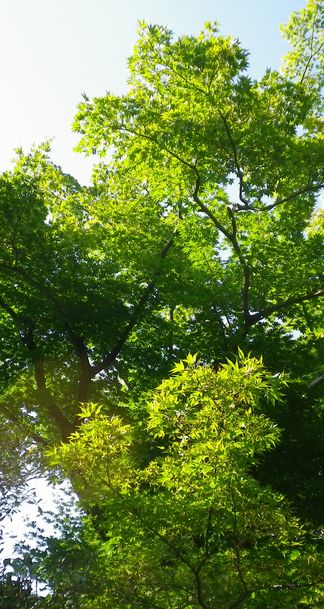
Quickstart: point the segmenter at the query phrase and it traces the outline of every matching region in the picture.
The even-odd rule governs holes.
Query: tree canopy
[[[80,135],[78,150],[98,157],[90,187],[83,187],[51,162],[47,143],[26,154],[18,149],[15,166],[0,176],[0,285],[0,407],[2,450],[0,458],[2,504],[23,489],[31,473],[70,478],[84,514],[72,525],[62,524],[61,538],[47,540],[34,555],[38,571],[53,591],[44,599],[35,600],[35,607],[148,607],[152,609],[320,607],[324,597],[322,570],[324,422],[323,403],[323,211],[318,200],[323,185],[322,166],[321,97],[323,58],[323,6],[321,0],[310,0],[304,10],[294,14],[283,30],[292,47],[279,71],[267,70],[259,81],[248,74],[248,54],[237,39],[219,35],[216,24],[207,23],[199,35],[176,38],[168,28],[140,23],[138,42],[129,61],[129,86],[126,94],[82,99],[73,126]]]

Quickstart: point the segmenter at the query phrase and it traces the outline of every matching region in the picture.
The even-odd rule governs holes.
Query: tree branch
[[[250,274],[250,269],[246,262],[237,239],[237,228],[235,216],[232,209],[227,205],[227,212],[231,222],[232,232],[230,232],[221,224],[213,213],[201,200],[199,196],[200,180],[200,174],[195,166],[196,180],[195,190],[192,195],[195,201],[203,212],[210,218],[218,230],[227,238],[238,258],[242,269],[243,279],[242,295],[243,313],[244,326],[247,328],[250,322],[249,303]]]
[[[61,437],[65,441],[74,430],[74,426],[61,411],[47,387],[44,363],[44,360],[34,340],[33,331],[30,327],[22,340],[31,354],[34,366],[36,387],[39,400],[42,407],[46,409],[51,418],[56,424],[60,431]]]
[[[237,526],[237,515],[236,504],[233,491],[231,491],[233,506],[233,523],[234,545],[234,550],[236,558],[236,563],[238,575],[242,585],[245,594],[249,593],[243,574],[242,570],[241,557],[240,555],[239,544]]]
[[[78,385],[78,393],[77,398],[79,402],[86,402],[88,398],[88,392],[92,377],[92,367],[89,361],[88,353],[86,345],[82,337],[76,334],[70,327],[68,323],[66,323],[66,328],[67,328],[71,343],[74,347],[75,352],[79,361],[80,369],[80,375]]]
[[[295,297],[290,298],[285,301],[266,308],[259,312],[255,313],[249,314],[249,319],[248,326],[250,327],[256,324],[262,319],[267,317],[273,313],[279,312],[281,310],[293,305],[303,303],[301,302],[312,300],[320,297],[324,295],[324,289],[320,289],[315,292],[311,292],[301,296]]]
[[[233,138],[226,118],[224,114],[218,108],[218,113],[224,125],[226,133],[228,137],[233,154],[236,171],[237,176],[239,180],[239,198],[244,205],[244,209],[247,209],[249,206],[249,200],[244,197],[244,175],[239,163],[237,149],[235,142]]]
[[[227,206],[227,211],[232,223],[232,238],[231,240],[234,250],[236,253],[241,265],[243,276],[242,297],[243,311],[244,327],[247,328],[249,324],[250,317],[249,308],[249,300],[250,278],[251,273],[249,268],[243,255],[237,239],[237,229],[236,220],[233,212],[231,208]]]
[[[39,434],[36,432],[31,430],[28,425],[25,424],[23,420],[22,420],[13,412],[11,410],[7,405],[8,404],[1,403],[1,410],[5,412],[9,420],[15,425],[23,430],[36,444],[40,444],[44,446],[44,447],[48,446],[48,442]]]
[[[269,211],[278,206],[283,204],[300,195],[309,192],[320,190],[324,185],[323,183],[308,185],[283,198],[276,201],[272,204],[261,207],[256,207],[252,204],[243,196],[244,186],[244,175],[239,163],[237,149],[235,142],[233,138],[226,118],[222,112],[218,110],[219,115],[223,122],[233,153],[237,176],[239,180],[239,198],[243,204],[236,204],[235,207],[236,211]]]
[[[10,305],[7,304],[1,296],[0,298],[0,305],[12,318],[18,330],[21,341],[24,345],[30,354],[34,369],[34,373],[37,393],[40,403],[44,409],[46,409],[51,418],[56,424],[60,431],[62,439],[66,439],[72,432],[74,427],[61,411],[55,402],[46,385],[46,378],[44,366],[44,361],[40,351],[35,342],[34,337],[33,325],[31,321],[25,317],[19,316]],[[21,324],[25,326],[21,330]]]
[[[282,199],[280,199],[272,204],[265,206],[262,208],[255,208],[251,206],[248,208],[252,210],[255,209],[258,211],[268,211],[293,199],[297,197],[302,194],[304,194],[308,192],[315,192],[320,189],[324,187],[323,183],[320,184],[316,184],[304,187],[287,196]]]
[[[242,291],[243,305],[243,315],[245,328],[247,328],[250,319],[249,312],[249,300],[248,296],[250,284],[250,270],[243,256],[238,243],[237,238],[236,224],[233,212],[228,209],[232,224],[233,232],[231,233],[219,222],[215,215],[203,201],[199,198],[199,192],[201,184],[201,180],[199,172],[195,163],[190,163],[165,146],[160,144],[156,139],[144,133],[140,133],[123,125],[120,128],[137,136],[145,138],[157,145],[170,155],[186,166],[194,173],[196,178],[194,190],[192,194],[192,198],[197,204],[202,212],[208,216],[216,227],[231,243],[240,261],[243,273],[243,287]],[[236,146],[231,134],[226,118],[219,110],[218,112],[223,122],[233,151],[235,165],[240,182],[240,199],[245,205],[245,210],[249,203],[243,196],[243,173],[240,167],[237,154]],[[114,361],[115,358],[110,361]]]
[[[193,171],[194,171],[194,165],[184,159],[179,155],[173,151],[173,150],[161,143],[155,138],[151,136],[144,132],[140,132],[130,128],[123,124],[114,127],[120,130],[123,130],[136,136],[142,138],[146,139],[159,146],[159,148],[163,150],[172,157],[176,159],[184,165]]]
[[[17,265],[11,266],[2,263],[0,266],[0,271],[2,269],[8,272],[13,272],[19,276],[29,285],[45,296],[48,301],[55,305],[55,310],[60,312],[61,316],[61,321],[68,337],[73,347],[80,364],[80,375],[78,393],[78,400],[84,403],[87,399],[88,388],[91,380],[91,367],[88,356],[87,348],[81,336],[75,333],[66,319],[64,308],[60,300],[55,295],[51,289],[33,278],[22,268]],[[11,309],[6,311],[13,317],[14,311]],[[15,318],[18,322],[18,317],[16,314]]]
[[[161,274],[161,270],[157,270],[154,274],[152,280],[147,285],[139,301],[135,306],[127,325],[121,335],[119,339],[113,348],[98,364],[91,367],[91,379],[103,370],[113,364],[120,353],[125,343],[131,334],[134,328],[138,322],[151,295],[156,285],[156,280]],[[166,257],[174,241],[177,231],[175,231],[161,251],[160,258],[162,261]]]
[[[306,76],[307,71],[311,62],[319,51],[321,50],[324,44],[324,42],[317,47],[317,48],[310,56],[306,64],[299,84],[302,84]]]
[[[310,56],[307,62],[306,63],[302,76],[300,80],[300,84],[302,84],[305,78],[307,71],[312,60],[321,49],[324,45],[324,41],[313,51],[314,38],[315,26],[316,16],[317,18],[318,7],[316,7],[316,9],[313,21],[312,28],[311,40],[310,51]]]
[[[218,230],[232,243],[232,235],[218,220],[215,215],[202,201],[199,196],[199,192],[201,184],[201,180],[199,172],[196,166],[193,166],[192,168],[196,176],[195,188],[192,194],[192,197],[199,207],[202,212],[209,217]]]
[[[243,592],[234,602],[229,605],[228,609],[237,609],[241,604],[245,600],[254,593],[259,592],[274,592],[276,591],[281,592],[285,590],[292,590],[292,591],[305,588],[311,588],[319,585],[324,583],[324,579],[321,579],[316,581],[311,582],[299,583],[295,583],[274,584],[267,586],[261,586],[253,588],[246,592]]]

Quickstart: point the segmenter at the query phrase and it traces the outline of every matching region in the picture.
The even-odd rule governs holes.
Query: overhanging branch
[[[272,314],[280,311],[291,306],[319,298],[324,295],[324,289],[320,289],[315,292],[310,292],[306,294],[294,297],[289,298],[286,300],[266,308],[256,313],[249,314],[249,318],[248,325],[250,327]]]
[[[252,206],[249,207],[250,210],[263,211],[268,211],[274,209],[274,208],[292,200],[293,199],[303,194],[310,192],[315,192],[319,190],[324,187],[323,183],[315,184],[307,186],[298,190],[283,198],[278,200],[271,204],[263,207],[256,208]]]

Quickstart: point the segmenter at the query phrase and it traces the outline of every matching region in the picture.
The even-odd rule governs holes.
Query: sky
[[[71,131],[72,121],[83,91],[90,97],[103,96],[107,90],[118,94],[127,91],[127,60],[136,41],[137,24],[139,20],[166,25],[177,35],[197,34],[206,21],[218,21],[221,34],[237,36],[250,52],[250,72],[253,77],[261,77],[266,67],[278,68],[282,56],[288,48],[279,31],[279,24],[287,22],[290,13],[303,7],[307,0],[210,0],[0,0],[0,54],[1,60],[0,131],[1,135],[0,154],[0,172],[9,169],[15,148],[22,146],[25,151],[47,139],[52,139],[52,160],[79,180],[82,185],[89,182],[93,160],[72,151],[79,137]]]

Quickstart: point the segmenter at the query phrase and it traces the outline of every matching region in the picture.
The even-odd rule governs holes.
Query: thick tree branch
[[[76,334],[70,327],[68,323],[66,323],[66,326],[70,340],[74,348],[75,353],[79,361],[80,370],[80,374],[78,384],[78,393],[77,398],[79,402],[86,402],[88,398],[88,392],[92,376],[92,367],[89,361],[88,352],[87,347],[82,337]]]
[[[312,380],[308,386],[308,390],[311,389],[315,388],[315,387],[324,381],[324,374],[322,374],[316,377],[316,378]]]
[[[35,379],[37,391],[37,395],[41,405],[48,413],[59,429],[62,439],[66,440],[70,434],[74,431],[74,426],[61,411],[47,387],[44,363],[44,360],[42,355],[34,340],[33,331],[31,326],[25,334],[23,341],[30,353],[31,354],[35,373]]]
[[[210,537],[212,533],[212,521],[214,510],[212,505],[211,505],[208,510],[206,526],[205,537],[204,545],[205,551],[205,556],[209,558],[209,545]]]
[[[220,316],[217,312],[216,314],[217,322],[220,329],[222,340],[223,341],[224,353],[227,353],[229,349],[229,339],[226,332],[226,327],[221,318],[221,314]]]
[[[207,605],[204,599],[203,588],[202,581],[200,575],[200,570],[197,570],[193,569],[194,577],[195,581],[196,595],[198,605],[203,609],[210,609],[209,605]]]
[[[64,308],[59,298],[53,293],[52,289],[35,279],[21,267],[17,265],[11,266],[3,264],[0,265],[0,270],[2,269],[7,272],[13,272],[19,276],[29,285],[40,293],[44,295],[46,299],[54,305],[56,311],[60,312],[60,320],[65,331],[74,349],[74,351],[79,361],[80,369],[80,373],[78,393],[78,400],[83,402],[87,400],[88,389],[91,378],[91,366],[89,361],[87,348],[81,336],[75,333],[66,319]],[[11,308],[11,312],[7,311],[13,317],[13,311]],[[16,315],[16,321],[18,320]]]
[[[38,398],[41,405],[48,413],[51,419],[55,422],[61,433],[62,439],[66,439],[73,431],[73,426],[58,407],[50,392],[48,390],[46,384],[46,378],[43,357],[35,342],[34,338],[33,323],[24,316],[19,316],[10,305],[7,304],[1,296],[0,301],[0,305],[11,317],[17,328],[21,340],[24,345],[30,354],[34,369],[34,373],[37,393]]]

